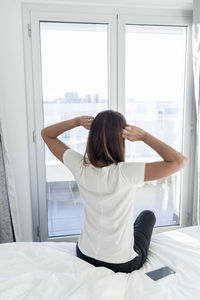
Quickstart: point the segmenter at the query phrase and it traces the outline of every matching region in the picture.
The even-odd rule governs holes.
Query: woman
[[[177,151],[142,129],[138,127],[127,124],[123,115],[118,112],[111,110],[106,110],[97,114],[95,118],[91,116],[84,116],[78,117],[46,127],[41,132],[42,137],[52,153],[63,163],[68,167],[74,176],[84,203],[84,224],[78,241],[76,245],[76,252],[78,257],[96,266],[104,266],[116,272],[123,272],[128,273],[141,268],[147,258],[148,251],[153,228],[156,220],[154,213],[148,210],[142,211],[136,219],[133,227],[133,212],[134,194],[137,184],[146,181],[156,180],[170,175],[178,171],[184,167],[187,162],[187,158]],[[155,150],[164,160],[149,163],[141,162],[125,162],[125,138],[133,142],[142,141]],[[60,134],[77,126],[81,126],[90,130],[88,138],[86,150],[84,156],[77,152],[71,149],[57,138]]]

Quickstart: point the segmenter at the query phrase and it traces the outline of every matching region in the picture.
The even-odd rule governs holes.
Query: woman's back
[[[74,176],[83,199],[84,207],[84,223],[80,237],[76,246],[77,256],[96,266],[104,266],[118,272],[130,272],[141,267],[144,263],[147,257],[151,237],[156,218],[153,212],[148,210],[142,211],[133,223],[134,194],[136,185],[145,181],[156,180],[168,176],[182,169],[187,164],[187,158],[171,147],[140,128],[126,123],[124,116],[118,112],[110,110],[99,112],[96,117],[86,116],[76,117],[72,119],[55,124],[43,129],[41,133],[44,140],[54,155],[69,168]],[[158,153],[163,159],[163,161],[140,163],[133,162],[129,163],[125,163],[125,139],[133,142],[142,141]],[[57,138],[58,135],[77,126],[82,126],[89,130],[87,144],[84,156],[70,148]]]
[[[83,199],[84,209],[84,223],[81,234],[79,238],[78,245],[82,253],[96,259],[111,263],[121,263],[129,261],[138,255],[133,249],[134,240],[133,227],[134,192],[137,184],[144,182],[145,163],[138,163],[134,162],[128,163],[124,162],[114,163],[108,166],[101,168],[95,168],[92,164],[84,165],[83,156],[79,153],[71,149],[64,151],[63,160],[64,164],[68,167],[74,176],[78,185],[80,193]]]

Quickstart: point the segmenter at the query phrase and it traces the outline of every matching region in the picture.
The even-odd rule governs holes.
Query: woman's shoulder
[[[80,172],[82,168],[83,164],[83,155],[75,150],[74,150],[70,148],[66,150],[65,151],[63,154],[63,164],[71,171],[74,176],[79,175]]]
[[[142,183],[144,182],[145,168],[145,162],[127,162],[123,161],[125,162],[121,162],[118,164],[122,175],[125,179],[128,182],[132,184],[137,184]]]

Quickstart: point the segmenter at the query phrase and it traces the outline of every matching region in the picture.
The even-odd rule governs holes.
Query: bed
[[[26,299],[31,300],[44,299],[59,300],[63,299],[76,300],[113,300],[151,300],[200,300],[200,226],[192,226],[153,235],[150,246],[148,258],[142,268],[127,274],[123,273],[116,273],[104,267],[96,267],[76,257],[75,247],[75,243],[57,242],[25,242],[9,243],[0,245],[0,300]],[[166,265],[175,270],[176,274],[170,275],[157,281],[152,280],[145,273]]]

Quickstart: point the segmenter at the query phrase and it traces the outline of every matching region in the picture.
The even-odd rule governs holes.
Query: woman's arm
[[[186,157],[174,149],[142,129],[136,126],[128,125],[123,131],[123,137],[128,139],[132,141],[143,141],[157,152],[165,161],[154,162],[150,163],[146,163],[145,170],[145,176],[144,181],[149,181],[159,179],[170,175],[178,171],[184,167],[188,161],[187,157]]]
[[[94,117],[90,116],[83,116],[79,117],[76,117],[72,119],[61,122],[54,124],[42,129],[41,132],[41,136],[51,152],[62,162],[63,162],[63,153],[70,148],[56,137],[63,133],[65,133],[64,132],[79,126],[83,126],[84,128],[89,129],[91,124]]]

